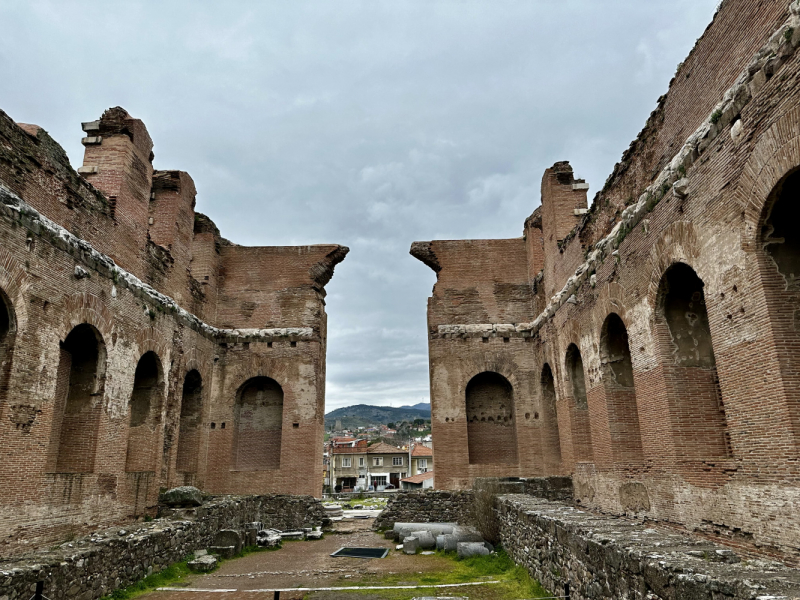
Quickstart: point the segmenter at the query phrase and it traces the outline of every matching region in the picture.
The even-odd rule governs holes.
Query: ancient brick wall
[[[437,448],[437,487],[467,488],[480,469],[486,475],[573,474],[576,500],[587,506],[681,524],[740,547],[797,559],[800,523],[792,507],[800,496],[797,399],[800,395],[798,258],[800,249],[795,229],[800,160],[800,51],[800,3],[727,0],[672,82],[670,89],[587,212],[566,235],[547,211],[556,172],[570,172],[561,162],[544,174],[542,206],[525,224],[526,247],[507,259],[511,269],[526,260],[533,266],[543,253],[541,269],[528,268],[533,310],[521,320],[485,321],[486,309],[479,303],[445,324],[436,311],[440,282],[460,276],[419,249],[435,249],[438,242],[416,243],[411,252],[437,270],[438,282],[429,305],[429,337],[433,425]],[[469,465],[466,390],[471,378],[484,370],[502,375],[513,387],[518,464]],[[466,272],[460,286],[480,288],[507,272],[503,262],[483,275]],[[564,195],[576,192],[565,176]]]
[[[337,245],[294,248],[258,248],[243,261],[224,261],[225,253],[247,252],[222,239],[210,219],[194,213],[194,182],[180,171],[153,171],[150,139],[143,124],[120,109],[111,109],[97,122],[88,123],[83,177],[71,169],[62,149],[37,126],[20,127],[0,112],[0,336],[0,452],[0,553],[73,535],[84,529],[153,511],[159,488],[188,483],[219,493],[296,492],[316,496],[321,494],[321,453],[307,451],[322,445],[326,319],[324,309],[324,286],[348,250]],[[272,378],[283,390],[282,414],[277,429],[281,468],[251,460],[251,472],[237,475],[230,445],[217,442],[236,430],[238,392],[246,381],[259,377]],[[246,293],[258,299],[255,315],[239,309]],[[239,314],[228,327],[217,319],[218,308]],[[283,278],[275,282],[274,268],[282,270]],[[234,286],[246,286],[238,297]]]

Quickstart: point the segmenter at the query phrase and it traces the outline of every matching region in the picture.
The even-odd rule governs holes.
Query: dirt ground
[[[415,577],[423,573],[447,570],[451,562],[438,556],[422,555],[408,556],[394,550],[395,543],[372,531],[373,519],[365,519],[346,519],[335,524],[333,532],[328,533],[319,541],[285,542],[280,550],[259,552],[237,559],[224,562],[219,569],[210,574],[193,576],[180,584],[182,591],[156,591],[140,597],[149,600],[229,600],[242,597],[254,600],[274,599],[273,591],[254,591],[293,588],[315,588],[347,585],[349,580],[355,582],[369,576],[407,573],[408,577],[401,581],[403,585],[417,585]],[[352,594],[344,592],[284,592],[280,594],[280,600],[299,600],[303,598],[318,600],[378,600],[381,592]],[[382,559],[337,558],[329,555],[344,546],[351,547],[383,547],[391,549],[387,557]],[[466,596],[462,588],[442,590],[441,596]],[[430,590],[420,590],[420,596],[430,596]]]

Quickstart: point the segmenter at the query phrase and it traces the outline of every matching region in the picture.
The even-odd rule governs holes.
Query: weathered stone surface
[[[405,545],[405,540],[411,538],[416,538],[417,542],[419,548],[424,549],[428,549],[435,548],[436,544],[435,537],[428,531],[415,531],[410,534],[412,535],[402,539]]]
[[[775,561],[754,558],[743,564],[730,549],[674,529],[656,528],[650,523],[578,510],[570,505],[522,495],[501,496],[499,503],[502,546],[516,562],[526,567],[532,576],[550,590],[562,590],[565,583],[570,583],[572,597],[578,600],[613,600],[630,597],[658,600],[689,599],[708,600],[723,598],[728,600],[783,599],[800,597],[800,572]]]
[[[403,552],[406,554],[416,554],[419,548],[419,542],[417,538],[412,536],[410,536],[403,539]]]
[[[160,518],[148,523],[132,523],[121,528],[97,531],[90,536],[65,543],[55,548],[32,553],[18,559],[4,562],[0,579],[0,598],[6,597],[10,600],[29,600],[36,581],[45,580],[45,596],[56,599],[60,591],[75,588],[73,597],[97,599],[117,589],[126,587],[146,576],[148,572],[157,571],[194,553],[198,557],[211,547],[220,529],[240,530],[247,524],[260,520],[265,526],[283,529],[301,525],[319,526],[327,519],[320,502],[313,497],[271,496],[249,496],[215,497],[193,510],[194,514],[188,519],[182,509],[166,509],[167,513],[181,515],[174,518]],[[281,536],[276,535],[278,545]]]
[[[211,545],[208,549],[211,554],[216,555],[223,559],[230,559],[235,557],[238,553],[236,546],[230,545],[231,546],[221,545]]]
[[[215,569],[218,561],[217,558],[211,555],[207,554],[205,555],[199,556],[187,563],[188,567],[193,571],[200,572],[209,572]]]
[[[466,558],[476,556],[489,555],[491,551],[484,542],[457,542],[457,553],[459,558]]]
[[[472,496],[470,491],[462,491],[456,492],[433,490],[404,492],[393,494],[386,507],[376,519],[373,527],[378,530],[394,528],[397,523],[428,522],[451,523],[463,523],[467,515]]]
[[[198,488],[191,486],[181,486],[165,491],[159,498],[159,503],[171,507],[199,506],[203,503],[203,493]]]

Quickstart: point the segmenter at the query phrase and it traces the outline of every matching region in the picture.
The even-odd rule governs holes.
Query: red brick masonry
[[[437,282],[427,303],[433,431],[436,442],[436,487],[464,490],[479,476],[573,475],[576,500],[588,507],[677,523],[736,544],[796,560],[800,559],[800,260],[800,2],[725,0],[709,27],[677,71],[669,90],[586,211],[586,184],[574,178],[570,163],[559,162],[543,173],[541,204],[525,222],[522,239],[416,242],[410,252],[437,272]]]
[[[224,239],[209,218],[195,212],[195,184],[186,172],[153,170],[152,142],[143,123],[120,108],[111,108],[97,121],[84,123],[85,164],[75,173],[61,147],[36,125],[18,125],[0,111],[0,454],[0,553],[18,546],[69,537],[87,526],[96,527],[154,510],[159,488],[191,483],[213,493],[265,494],[277,492],[320,496],[322,455],[306,449],[323,445],[326,331],[325,286],[349,249],[336,245],[243,248]],[[252,431],[261,431],[258,443],[252,441]]]

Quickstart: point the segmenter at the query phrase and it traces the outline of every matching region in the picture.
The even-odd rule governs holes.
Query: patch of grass
[[[437,552],[436,556],[441,559],[445,558],[451,563],[448,569],[440,571],[424,572],[419,574],[399,573],[377,577],[370,575],[359,581],[341,580],[336,585],[345,586],[381,586],[408,585],[412,580],[415,585],[423,586],[422,590],[380,590],[380,597],[392,600],[406,600],[423,595],[433,594],[433,588],[424,588],[424,586],[477,582],[487,580],[495,580],[501,583],[470,587],[448,589],[449,594],[457,591],[457,595],[496,600],[507,600],[543,598],[551,596],[538,582],[532,579],[525,568],[517,565],[501,548],[495,554],[459,559],[451,553]],[[361,592],[352,592],[354,596],[376,594],[376,590],[365,590]]]
[[[135,583],[125,588],[116,590],[109,595],[104,597],[103,600],[128,600],[134,598],[151,591],[159,587],[169,586],[181,581],[185,577],[192,574],[186,563],[193,557],[188,557],[182,562],[173,564],[157,573],[154,573]]]
[[[719,110],[714,111],[711,116],[709,121],[713,124],[717,124],[720,120],[722,116],[722,110],[717,109]]]

